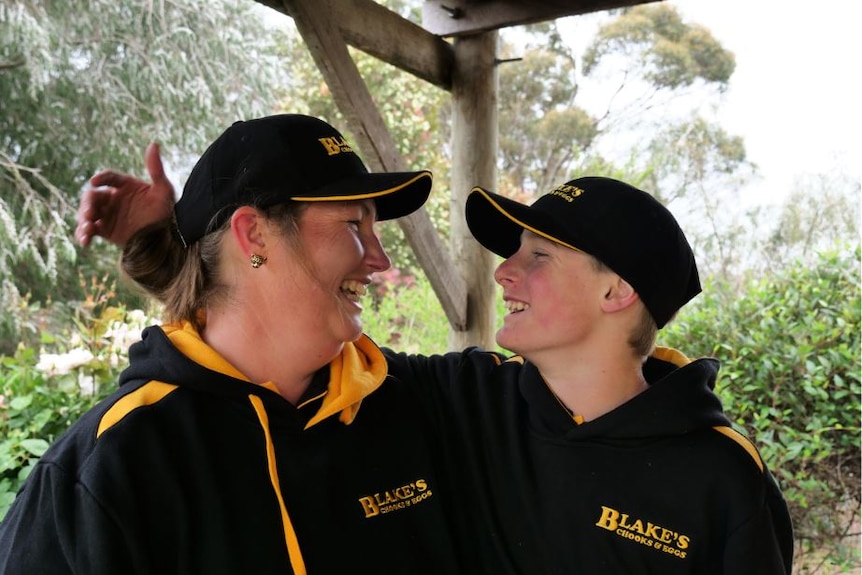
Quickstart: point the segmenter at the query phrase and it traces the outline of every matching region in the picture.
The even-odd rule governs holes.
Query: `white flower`
[[[80,390],[83,395],[94,395],[96,392],[96,385],[95,378],[91,375],[86,375],[82,373],[79,373],[78,378],[78,385]]]
[[[50,376],[63,375],[70,373],[74,369],[83,366],[88,365],[94,358],[93,354],[88,350],[84,348],[75,348],[63,354],[57,354],[41,353],[36,369],[45,373]]]

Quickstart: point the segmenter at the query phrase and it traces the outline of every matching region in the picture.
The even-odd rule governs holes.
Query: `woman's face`
[[[362,333],[361,313],[363,308],[361,301],[374,273],[387,270],[391,263],[374,231],[376,216],[375,203],[371,200],[340,202],[311,202],[303,211],[298,222],[298,241],[292,242],[286,238],[280,243],[277,258],[285,258],[284,267],[290,273],[277,275],[282,285],[278,291],[288,297],[289,325],[305,326],[318,336],[342,342],[356,340]],[[277,265],[271,254],[267,266]]]

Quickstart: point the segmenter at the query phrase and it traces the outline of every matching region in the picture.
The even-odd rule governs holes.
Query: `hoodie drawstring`
[[[292,569],[295,575],[306,575],[306,570],[295,532],[286,508],[280,487],[275,454],[270,432],[267,413],[260,398],[251,394],[248,397],[258,417],[265,436],[269,477],[280,508],[287,549]]]

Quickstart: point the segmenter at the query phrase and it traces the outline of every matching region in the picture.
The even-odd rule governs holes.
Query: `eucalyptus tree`
[[[143,149],[148,141],[160,141],[176,163],[198,156],[219,131],[234,120],[268,112],[274,103],[273,87],[282,83],[271,34],[262,33],[261,6],[247,0],[120,0],[71,0],[67,1],[5,0],[0,7],[0,241],[0,281],[3,287],[0,305],[13,309],[28,292],[36,300],[74,297],[76,248],[70,243],[72,217],[80,188],[98,168],[109,167],[141,172]],[[105,246],[95,245],[80,264],[85,269],[92,268],[95,259],[105,258]]]

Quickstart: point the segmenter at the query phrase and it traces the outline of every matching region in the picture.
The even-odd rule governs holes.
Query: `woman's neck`
[[[251,381],[258,384],[271,382],[288,402],[296,404],[309,386],[315,373],[334,359],[342,351],[343,343],[333,342],[325,346],[308,336],[307,330],[292,329],[288,325],[276,332],[265,329],[253,314],[222,313],[217,310],[207,310],[207,323],[201,332],[202,339]]]

